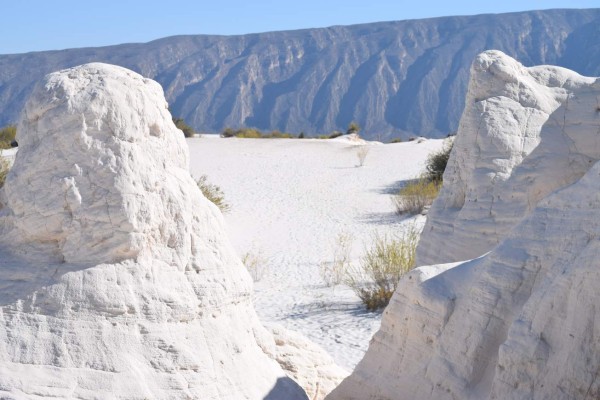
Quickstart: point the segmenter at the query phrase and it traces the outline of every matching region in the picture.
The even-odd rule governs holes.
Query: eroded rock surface
[[[433,206],[429,218],[445,218],[441,222],[431,221],[427,227],[447,231],[450,243],[439,233],[428,233],[422,238],[426,249],[437,248],[439,255],[422,251],[421,259],[443,260],[483,255],[473,260],[417,268],[402,280],[385,312],[380,331],[375,335],[366,355],[349,378],[328,396],[329,400],[344,399],[551,399],[597,398],[600,394],[600,323],[596,310],[600,297],[597,289],[600,279],[596,261],[600,250],[600,117],[597,100],[600,95],[600,81],[553,67],[525,68],[500,52],[485,52],[475,60],[467,105],[444,184],[443,195]]]
[[[307,399],[306,394],[268,354],[277,354],[274,337],[258,321],[251,302],[252,282],[226,238],[222,217],[216,207],[203,197],[188,171],[188,152],[182,133],[173,126],[160,85],[126,69],[104,64],[88,64],[48,75],[36,88],[26,105],[18,128],[20,149],[0,197],[0,338],[0,397],[13,399],[59,398],[96,399]]]
[[[518,222],[535,208],[539,201],[549,194],[578,180],[600,157],[600,114],[597,110],[599,94],[595,78],[586,78],[563,68],[548,66],[526,68],[515,60],[496,51],[489,51],[477,56],[471,68],[471,78],[464,112],[445,175],[443,188],[430,210],[417,252],[417,265],[424,265],[451,262],[475,258],[489,251],[501,241]]]

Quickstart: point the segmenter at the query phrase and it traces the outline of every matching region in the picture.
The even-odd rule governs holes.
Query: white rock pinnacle
[[[383,318],[381,329],[374,337],[368,351],[351,376],[327,397],[331,400],[452,399],[589,399],[600,397],[600,320],[596,312],[600,302],[598,258],[600,251],[600,141],[600,80],[585,78],[564,69],[543,66],[528,69],[498,51],[490,51],[479,55],[474,63],[467,104],[444,183],[443,196],[433,206],[422,247],[421,260],[449,260],[488,253],[471,261],[420,267],[402,279]]]
[[[496,50],[480,54],[473,63],[465,108],[445,175],[443,189],[430,210],[417,252],[417,265],[426,265],[472,259],[489,251],[503,239],[508,232],[548,194],[579,179],[600,156],[600,150],[595,141],[599,113],[589,113],[587,108],[598,106],[594,78],[586,78],[564,68],[545,66],[527,68]]]
[[[0,397],[20,399],[55,398],[76,399],[307,399],[305,392],[266,354],[277,354],[275,340],[258,322],[251,301],[251,279],[229,245],[219,210],[203,197],[188,171],[188,152],[182,133],[174,127],[160,85],[123,68],[102,64],[89,64],[48,75],[34,91],[25,108],[18,129],[20,149],[0,198]]]

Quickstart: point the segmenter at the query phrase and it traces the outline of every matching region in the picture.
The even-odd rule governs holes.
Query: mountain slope
[[[392,22],[234,36],[190,36],[170,37],[147,43],[0,56],[0,125],[16,121],[17,114],[35,82],[48,72],[93,61],[117,64],[134,70],[161,83],[174,114],[183,117],[198,130],[215,132],[227,127],[249,126],[313,134],[345,129],[352,120],[359,122],[367,136],[384,139],[388,136],[417,134],[438,137],[456,130],[464,104],[470,61],[484,49],[499,49],[526,65],[545,64],[562,65],[588,75],[600,75],[600,67],[596,61],[600,49],[600,9],[589,10],[555,10]]]

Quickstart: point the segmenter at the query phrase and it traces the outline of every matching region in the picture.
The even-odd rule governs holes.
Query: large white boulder
[[[489,51],[479,55],[473,63],[465,107],[445,174],[442,190],[430,209],[417,251],[417,265],[427,265],[471,259],[488,252],[504,238],[508,232],[548,194],[579,179],[600,156],[599,113],[595,112],[598,105],[596,79],[584,77],[564,68],[545,66],[527,68],[499,51]]]
[[[500,52],[485,52],[473,64],[469,96],[449,171],[445,176],[445,196],[433,206],[439,210],[428,218],[444,217],[447,225],[433,221],[427,227],[451,231],[452,226],[459,227],[446,244],[437,232],[423,238],[426,249],[421,258],[443,260],[487,253],[473,260],[417,268],[403,279],[385,312],[380,331],[374,336],[367,353],[350,377],[328,396],[329,400],[454,399],[590,399],[600,397],[600,321],[598,315],[600,272],[597,259],[600,252],[600,128],[600,80],[582,77],[565,70],[552,67],[525,68]]]
[[[0,397],[14,399],[60,398],[98,399],[307,399],[306,394],[269,355],[278,354],[275,339],[262,327],[252,307],[252,282],[225,236],[222,216],[216,207],[203,197],[188,171],[188,152],[182,133],[174,127],[160,85],[124,68],[102,64],[88,64],[48,75],[33,91],[18,126],[20,149],[0,197]]]

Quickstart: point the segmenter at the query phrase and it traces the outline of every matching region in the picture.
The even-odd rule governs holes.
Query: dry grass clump
[[[358,146],[356,154],[359,161],[359,165],[357,166],[363,166],[370,149],[370,147],[366,145],[360,145],[362,146]]]
[[[264,276],[266,269],[267,260],[261,252],[256,253],[250,252],[246,252],[241,259],[243,263],[247,269],[254,282],[260,281]]]
[[[230,211],[231,208],[229,204],[225,201],[225,197],[223,192],[219,186],[209,183],[206,175],[202,175],[196,182],[199,188],[205,197],[218,207],[223,213]]]
[[[430,181],[425,178],[421,178],[408,184],[399,190],[399,191],[396,195],[392,196],[392,201],[396,209],[396,213],[400,215],[405,213],[412,214],[417,214],[422,212],[424,208],[431,205],[433,201],[437,196],[441,187],[441,181]]]
[[[427,160],[426,167],[425,179],[431,182],[436,181],[441,183],[443,180],[443,175],[445,171],[453,145],[453,137],[445,140],[443,148],[437,152],[433,153],[429,155]]]
[[[331,286],[338,285],[342,283],[351,263],[351,254],[354,238],[351,234],[343,232],[337,235],[332,246],[333,252],[333,260],[334,261],[320,264],[320,273],[321,277],[327,286]]]
[[[257,129],[253,128],[242,128],[235,130],[231,128],[227,128],[223,130],[220,136],[224,138],[236,137],[239,138],[259,138],[266,139],[289,138],[294,138],[294,135],[276,130],[266,133],[264,133]],[[302,138],[304,138],[304,134],[302,132]]]
[[[361,257],[359,265],[348,267],[344,275],[344,283],[352,289],[361,300],[368,310],[373,311],[387,306],[402,276],[414,267],[416,246],[418,242],[418,233],[412,228],[401,236],[394,237],[382,236],[376,233],[373,237],[373,245],[365,250],[365,254]]]
[[[453,139],[447,139],[443,147],[440,151],[430,154],[428,157],[424,174],[419,178],[400,189],[398,193],[392,197],[392,201],[395,207],[397,214],[417,214],[422,212],[426,207],[430,206],[438,195],[443,182],[443,175],[445,171],[453,145]]]

